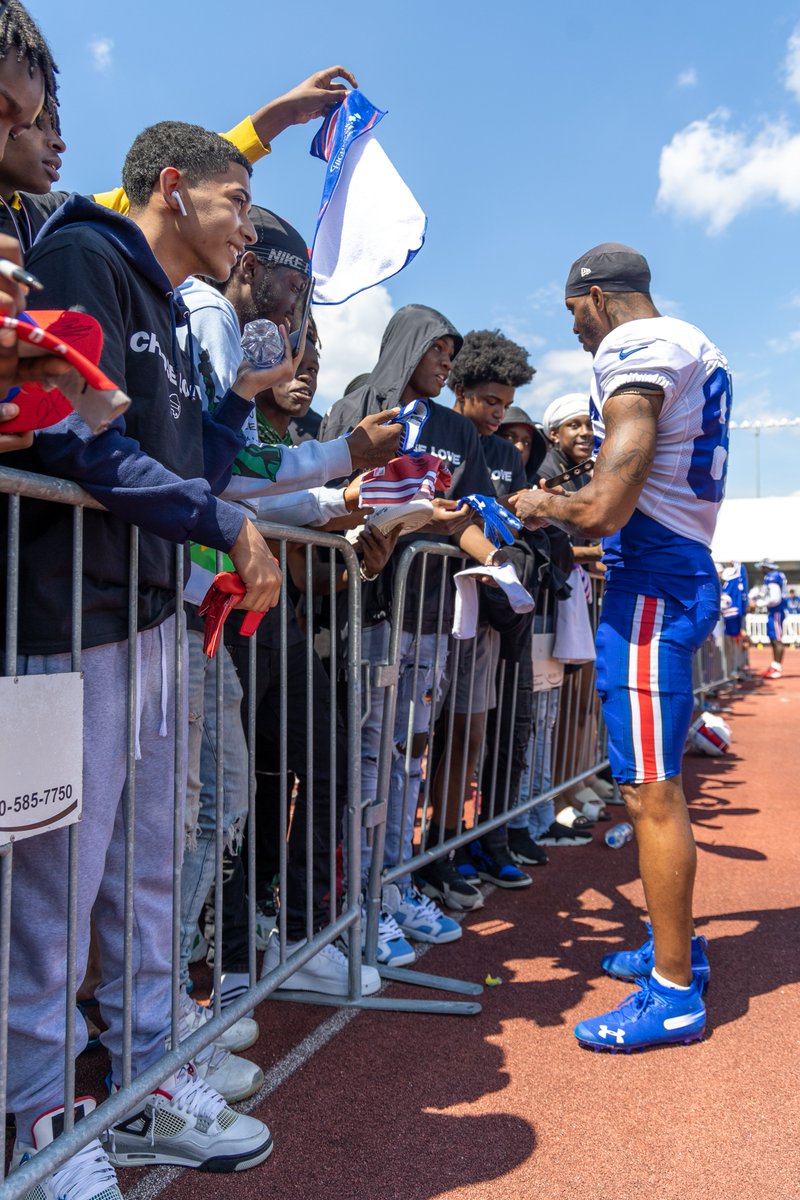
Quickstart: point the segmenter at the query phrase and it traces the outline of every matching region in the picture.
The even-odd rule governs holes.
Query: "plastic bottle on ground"
[[[623,822],[615,825],[606,831],[604,840],[609,847],[615,849],[619,848],[628,842],[633,839],[633,826],[628,822]]]

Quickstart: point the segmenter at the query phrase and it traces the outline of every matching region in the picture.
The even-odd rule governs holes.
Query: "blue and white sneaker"
[[[463,935],[459,924],[443,914],[434,902],[423,895],[414,884],[407,884],[401,889],[397,884],[387,884],[383,890],[384,908],[394,920],[404,938],[436,944],[443,944],[457,940]]]
[[[378,930],[377,963],[381,966],[403,967],[415,962],[416,954],[412,945],[404,938],[400,928],[394,918],[386,910],[381,910],[379,917]],[[362,950],[366,931],[366,913],[362,914]]]
[[[604,972],[614,978],[629,982],[649,977],[654,967],[654,947],[651,924],[646,922],[648,937],[641,947],[633,951],[617,951],[604,956],[601,961],[601,967]],[[710,978],[710,965],[707,955],[707,939],[703,936],[693,936],[691,946],[691,967],[694,980],[698,985],[702,995],[708,987]]]
[[[514,862],[507,847],[500,845],[488,851],[479,840],[469,843],[469,852],[474,862],[479,878],[501,888],[516,889],[531,887],[533,881],[531,876],[517,866]]]
[[[579,1022],[574,1031],[579,1044],[596,1051],[630,1052],[660,1045],[679,1043],[687,1044],[702,1039],[705,1029],[706,1013],[700,989],[695,981],[687,990],[677,990],[665,987],[651,977],[641,981],[638,990],[626,998],[619,1007],[606,1014]]]

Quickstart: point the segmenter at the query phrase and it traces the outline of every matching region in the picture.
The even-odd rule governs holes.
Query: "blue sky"
[[[800,417],[800,274],[797,248],[800,211],[800,32],[800,9],[781,0],[765,5],[677,0],[659,7],[622,0],[613,6],[547,5],[506,0],[372,5],[370,18],[348,21],[341,8],[328,4],[223,6],[203,0],[188,5],[141,0],[134,6],[30,0],[30,9],[47,33],[61,70],[63,128],[68,144],[61,185],[87,192],[116,184],[126,148],[140,128],[161,118],[187,119],[222,130],[318,68],[340,61],[354,71],[365,94],[388,112],[379,139],[430,218],[426,245],[409,268],[385,286],[320,315],[324,354],[317,408],[336,398],[349,378],[373,364],[381,331],[395,307],[411,302],[427,303],[445,312],[462,331],[495,326],[526,344],[539,373],[520,398],[536,416],[555,395],[583,386],[591,362],[575,343],[563,301],[563,284],[571,260],[598,241],[624,240],[647,254],[661,310],[700,324],[728,355],[734,377],[734,416],[737,420]],[[316,124],[285,131],[254,177],[254,198],[290,219],[311,240],[322,184],[322,165],[307,154]],[[762,495],[799,493],[800,428],[764,431],[760,439]],[[754,495],[757,440],[746,430],[733,432],[729,496]]]

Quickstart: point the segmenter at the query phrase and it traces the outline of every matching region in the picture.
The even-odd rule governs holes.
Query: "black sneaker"
[[[526,828],[509,828],[507,832],[509,851],[514,863],[539,866],[546,865],[549,861],[546,851],[535,842]]]
[[[479,877],[502,888],[527,888],[534,882],[530,876],[515,865],[508,850],[505,846],[492,847],[491,853],[485,849],[479,840],[469,844],[469,849],[474,861]]]
[[[563,825],[556,820],[543,835],[536,840],[540,846],[586,846],[593,841],[591,833],[587,831]]]
[[[480,885],[480,879],[474,862],[467,846],[461,846],[454,851],[454,857],[453,861],[456,869],[464,881],[473,885]]]
[[[471,910],[483,906],[483,896],[479,889],[464,878],[455,867],[452,854],[419,869],[415,875],[416,884],[424,894],[431,898],[440,900],[451,909],[462,910]]]

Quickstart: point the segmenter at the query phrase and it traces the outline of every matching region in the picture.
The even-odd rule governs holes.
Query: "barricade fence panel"
[[[747,636],[754,645],[764,646],[769,645],[770,640],[768,632],[768,613],[749,613],[746,617],[746,628]],[[784,617],[782,625],[782,641],[784,645],[800,646],[800,613],[787,613]]]
[[[284,573],[280,601],[251,639],[237,633],[240,613],[231,613],[215,659],[204,656],[202,620],[182,592],[189,552],[180,546],[170,551],[171,593],[159,619],[142,630],[142,597],[150,584],[151,544],[128,526],[127,573],[118,592],[120,639],[105,644],[84,612],[93,581],[105,566],[97,559],[97,502],[70,483],[6,469],[0,471],[5,526],[3,678],[27,691],[32,676],[73,674],[83,692],[83,762],[79,822],[33,835],[45,793],[24,788],[35,763],[16,757],[0,802],[0,948],[0,1094],[6,1111],[29,1123],[29,1114],[65,1104],[63,1134],[3,1181],[2,1197],[15,1200],[96,1137],[130,1114],[190,1057],[206,1081],[234,1101],[242,1085],[255,1092],[263,1076],[256,1066],[243,1084],[211,1043],[293,976],[293,990],[310,960],[352,932],[353,954],[334,957],[336,1000],[360,997],[361,662],[359,561],[350,543],[337,535],[259,524]],[[50,652],[42,654],[28,619],[30,571],[37,529],[60,522],[71,545],[68,605]],[[102,981],[96,1007],[115,1085],[107,1100],[76,1123],[76,1058],[88,1041],[86,1021],[75,1005],[89,967]],[[199,1010],[190,998],[190,961],[207,945],[213,969],[193,965],[196,991],[213,990],[213,1005]],[[314,647],[320,629],[336,630],[344,621],[350,634],[343,650],[335,636],[326,638],[326,663]],[[336,857],[344,835],[352,849],[343,878]],[[47,1094],[36,1086],[47,1055]],[[208,578],[227,564],[213,554]],[[147,986],[139,969],[143,956],[150,958]],[[44,997],[31,1003],[36,972]],[[4,723],[12,729],[16,712],[4,711]],[[229,1005],[224,983],[235,983]]]
[[[458,908],[458,897],[447,893],[447,884],[425,876],[431,866],[468,845],[479,858],[482,848],[494,862],[505,861],[503,828],[512,822],[524,828],[531,809],[579,788],[582,781],[607,765],[602,723],[594,685],[594,639],[603,583],[582,573],[576,582],[591,586],[585,610],[589,640],[588,661],[567,665],[566,676],[551,670],[561,684],[547,689],[535,671],[534,637],[552,639],[556,631],[555,613],[547,590],[536,614],[515,614],[497,591],[481,584],[477,625],[471,636],[452,636],[452,572],[465,565],[460,550],[420,540],[404,550],[397,566],[390,619],[380,628],[365,631],[365,646],[373,647],[372,710],[365,724],[365,759],[371,755],[376,768],[375,792],[385,817],[371,844],[363,847],[362,866],[368,898],[367,960],[377,963],[383,909],[396,916],[414,878],[429,896],[445,897]],[[411,896],[410,905],[419,908],[419,897]]]

